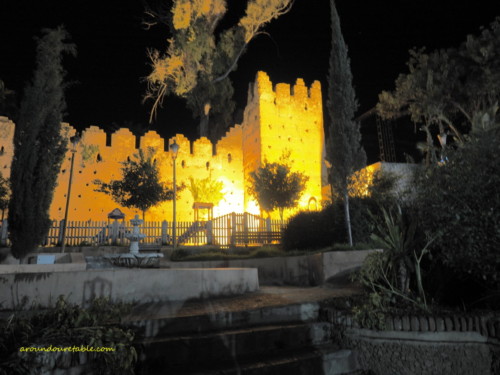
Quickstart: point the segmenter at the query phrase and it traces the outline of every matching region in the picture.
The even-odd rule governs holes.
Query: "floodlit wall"
[[[250,85],[248,103],[244,113],[243,124],[233,126],[215,146],[205,137],[192,142],[180,134],[167,140],[162,138],[153,130],[139,138],[139,148],[144,149],[151,147],[155,150],[155,157],[159,166],[161,179],[172,187],[173,165],[172,156],[168,149],[175,139],[180,147],[176,161],[177,183],[189,185],[189,176],[199,180],[208,177],[223,183],[224,199],[214,207],[214,217],[233,212],[243,212],[260,213],[258,206],[248,193],[248,175],[265,161],[277,161],[284,152],[289,152],[293,170],[302,172],[309,176],[306,190],[300,202],[300,209],[321,207],[321,182],[322,156],[324,144],[321,90],[319,82],[314,82],[310,88],[306,87],[302,79],[298,79],[296,85],[278,84],[274,87],[266,73],[258,72],[256,83]],[[97,126],[91,126],[82,132],[82,137],[76,151],[68,220],[106,220],[108,213],[118,206],[109,196],[95,191],[95,180],[108,181],[121,179],[121,163],[137,153],[135,136],[127,129],[120,129],[109,136],[108,143],[106,133]],[[72,153],[68,150],[61,168],[50,211],[51,218],[57,220],[64,219]],[[12,142],[15,124],[5,117],[0,117],[0,169],[4,177],[9,177],[13,150]],[[188,188],[180,192],[177,202],[177,221],[194,221],[193,200]],[[146,220],[172,220],[172,202],[168,201],[148,210]],[[120,207],[128,220],[140,211]],[[68,137],[75,134],[75,130],[69,124],[62,124]],[[273,217],[278,217],[278,213],[273,213]]]
[[[10,178],[10,167],[13,156],[13,140],[15,124],[12,121],[5,117],[0,116],[0,172],[4,178]]]
[[[297,210],[321,209],[322,193],[322,178],[324,143],[323,114],[322,107],[321,84],[316,80],[310,87],[306,87],[303,80],[299,78],[293,86],[283,83],[278,84],[274,87],[268,75],[263,72],[258,72],[256,82],[249,88],[248,102],[244,115],[243,127],[244,151],[244,170],[247,181],[249,173],[266,161],[271,162],[278,162],[283,155],[288,154],[292,170],[301,172],[310,177],[305,190],[301,198]],[[245,205],[248,210],[256,205],[248,195],[245,200]],[[288,210],[288,215],[296,210]]]

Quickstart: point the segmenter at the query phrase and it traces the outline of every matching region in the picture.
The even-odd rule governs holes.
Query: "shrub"
[[[198,253],[194,253],[181,257],[174,260],[191,261],[209,261],[224,260],[228,259],[228,252],[221,250],[209,250],[209,251]],[[238,258],[243,257],[238,255],[233,255],[233,257]]]
[[[269,246],[263,246],[265,247],[258,248],[252,251],[249,255],[249,257],[254,258],[258,258],[275,257],[284,256],[283,251],[275,247]]]
[[[170,260],[174,261],[181,260],[192,254],[190,252],[184,249],[180,248],[181,249],[175,249],[177,250],[173,251],[170,257]]]
[[[328,220],[327,216],[331,215],[332,209],[325,209],[318,212],[301,212],[291,218],[283,232],[282,239],[282,248],[287,251],[298,249],[315,249],[327,246],[332,245],[334,235],[331,220]]]
[[[293,217],[285,229],[282,238],[283,247],[286,251],[297,249],[301,250],[321,248],[348,242],[347,231],[345,222],[344,205],[342,199],[336,199],[334,203],[326,207],[321,212],[302,212]],[[374,226],[373,220],[370,219],[369,212],[381,217],[380,207],[390,207],[397,203],[398,199],[395,190],[397,176],[388,172],[376,172],[370,182],[366,173],[355,176],[350,191],[352,195],[349,199],[351,227],[354,243],[369,243]],[[369,183],[367,192],[365,187]]]
[[[356,243],[365,242],[370,242],[370,236],[373,230],[374,223],[370,216],[370,212],[376,216],[380,216],[380,207],[379,203],[376,199],[369,197],[358,198],[350,198],[350,215],[353,238]],[[342,220],[337,230],[339,232],[343,234],[342,242],[346,242],[347,236],[344,220],[342,216]],[[343,211],[343,206],[340,202],[338,209],[337,207],[337,212]]]
[[[380,223],[378,218],[373,217],[375,229],[371,236],[374,244],[384,251],[371,254],[366,258],[360,270],[355,276],[356,280],[371,290],[373,294],[378,294],[379,302],[402,301],[412,304],[419,308],[424,310],[428,309],[422,278],[422,259],[430,257],[428,248],[434,239],[425,239],[425,246],[421,246],[422,241],[417,234],[417,225],[415,220],[406,209],[402,209],[400,205],[396,206],[388,210],[381,208],[383,219]]]
[[[184,249],[179,249],[172,253],[171,260],[174,261],[203,261],[220,260],[243,259],[273,257],[281,256],[285,255],[282,250],[274,246],[261,246],[263,247],[247,248],[234,248],[229,250],[225,250],[214,247],[208,247],[199,251],[192,251]]]
[[[131,306],[127,304],[110,304],[108,299],[96,299],[87,310],[77,306],[68,304],[61,296],[54,307],[40,312],[31,311],[27,314],[15,313],[5,319],[0,319],[0,374],[16,374],[39,373],[44,365],[36,352],[19,352],[20,347],[47,347],[51,345],[59,347],[65,347],[87,345],[95,347],[113,347],[116,351],[109,352],[87,353],[92,372],[98,374],[132,374],[137,357],[135,349],[132,345],[134,336],[132,331],[124,329],[120,326],[121,316],[129,312]],[[75,352],[75,357],[80,354]]]
[[[332,244],[347,243],[347,232],[345,224],[343,202],[337,200],[334,204],[329,206],[318,212],[302,212],[294,216],[289,222],[284,231],[282,238],[282,245],[284,250],[304,249],[316,249],[334,245]],[[370,241],[370,234],[373,226],[369,216],[370,211],[375,212],[379,211],[378,205],[375,199],[368,197],[363,198],[355,197],[350,199],[350,211],[351,225],[353,236],[355,243],[366,243]]]
[[[450,153],[446,164],[433,167],[417,178],[417,198],[415,202],[420,223],[424,230],[431,233],[442,232],[433,245],[440,261],[463,279],[469,278],[498,290],[500,279],[500,188],[500,131],[498,128],[476,136],[462,147]]]

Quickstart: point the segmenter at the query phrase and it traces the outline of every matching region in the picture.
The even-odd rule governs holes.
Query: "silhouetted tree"
[[[11,117],[16,115],[17,109],[15,98],[15,92],[7,88],[2,80],[0,80],[0,115],[5,115]]]
[[[37,58],[33,81],[26,87],[14,135],[14,156],[12,162],[10,179],[12,192],[9,207],[9,226],[13,257],[22,258],[42,242],[50,227],[49,210],[61,164],[67,149],[67,137],[62,135],[61,124],[63,113],[66,107],[63,88],[64,70],[62,66],[63,53],[75,53],[75,46],[66,42],[69,36],[63,27],[52,30],[44,30],[37,44]]]
[[[408,62],[409,73],[400,74],[395,83],[395,89],[391,92],[383,91],[379,96],[379,102],[376,107],[378,114],[385,119],[394,119],[404,116],[410,116],[411,120],[426,134],[426,143],[422,147],[426,153],[426,165],[439,161],[435,154],[436,132],[442,148],[447,144],[443,141],[448,133],[452,135],[456,143],[462,144],[467,137],[463,135],[471,130],[490,128],[495,125],[500,97],[500,18],[497,18],[488,28],[484,28],[479,36],[471,35],[457,48],[442,49],[428,53],[423,49],[410,51],[410,58]]]
[[[331,10],[332,43],[328,81],[329,85],[328,94],[328,111],[330,115],[329,138],[327,146],[328,157],[332,165],[330,172],[330,181],[335,196],[344,200],[346,228],[348,233],[349,245],[353,245],[349,207],[349,194],[348,190],[350,178],[354,172],[365,166],[366,162],[366,154],[360,143],[361,139],[360,126],[354,119],[358,104],[352,83],[352,75],[348,56],[347,47],[342,36],[339,17],[336,9],[334,0],[330,0]]]
[[[239,59],[252,39],[261,33],[264,25],[288,11],[293,0],[248,0],[245,14],[236,25],[224,30],[220,29],[219,24],[227,11],[226,0],[203,1],[199,0],[174,0],[171,10],[165,18],[165,11],[159,13],[149,10],[145,13],[153,17],[152,24],[161,16],[168,25],[172,36],[165,54],[155,50],[149,52],[153,70],[147,78],[149,86],[146,97],[154,100],[151,116],[156,112],[165,95],[171,94],[186,99],[188,108],[193,111],[193,116],[200,119],[200,136],[207,136],[214,140],[223,133],[231,120],[234,109],[233,94],[233,86],[228,76],[236,67]],[[220,126],[215,130],[215,124]],[[151,22],[146,24],[151,27]]]
[[[290,167],[287,162],[286,156],[281,159],[279,163],[269,163],[266,161],[264,165],[253,172],[250,173],[250,181],[249,192],[258,202],[262,210],[269,213],[275,209],[279,210],[281,220],[283,220],[284,209],[295,207],[305,188],[308,177],[299,172],[292,172]]]
[[[159,170],[155,159],[153,150],[150,147],[146,153],[140,148],[138,154],[136,154],[122,163],[122,180],[113,180],[108,183],[105,183],[99,180],[95,180],[94,184],[98,185],[97,191],[110,195],[114,201],[124,207],[131,208],[136,208],[142,211],[143,220],[145,218],[145,214],[148,209],[164,201],[173,199],[173,191],[160,181],[159,174]],[[182,187],[178,187],[178,192],[181,188]]]

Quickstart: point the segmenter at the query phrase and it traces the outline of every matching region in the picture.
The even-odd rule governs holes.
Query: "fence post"
[[[111,235],[112,241],[112,245],[116,245],[117,244],[118,234],[119,227],[118,226],[118,222],[116,219],[112,224],[112,231]]]
[[[161,234],[161,239],[162,245],[167,245],[168,241],[168,234],[167,236],[168,230],[168,224],[166,220],[162,221]]]
[[[7,246],[8,230],[8,220],[6,219],[5,218],[2,222],[2,224],[0,236],[0,242],[1,246]]]
[[[212,245],[213,243],[213,229],[212,222],[210,219],[206,224],[206,229],[207,245]]]
[[[266,238],[268,244],[269,243],[271,242],[272,230],[271,221],[270,217],[267,217],[266,222],[266,230],[267,234]]]
[[[246,212],[244,212],[243,221],[244,239],[244,240],[245,245],[248,245],[249,241],[248,234],[249,236],[248,229],[248,213]]]
[[[60,247],[62,244],[63,236],[65,221],[63,218],[59,223],[58,234],[58,243]],[[66,229],[67,231],[67,226]]]
[[[231,240],[230,242],[232,246],[235,246],[236,242],[236,233],[237,229],[236,220],[236,214],[234,211],[231,215],[232,226],[231,229]]]

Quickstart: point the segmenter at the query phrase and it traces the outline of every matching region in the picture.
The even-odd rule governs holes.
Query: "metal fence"
[[[210,221],[182,222],[176,222],[177,243],[181,245],[196,246],[209,244],[224,247],[276,243],[280,241],[285,222],[278,220],[265,219],[248,213],[240,214],[232,213],[214,219]],[[128,221],[68,221],[66,228],[66,246],[129,245],[126,234],[132,232],[133,227]],[[146,221],[140,227],[140,232],[147,235],[141,243],[155,245],[167,245],[172,243],[173,228],[172,222],[162,221]],[[41,246],[60,246],[62,242],[64,220],[52,222],[47,235]],[[0,246],[10,246],[10,241],[8,235],[8,219],[0,221]]]

